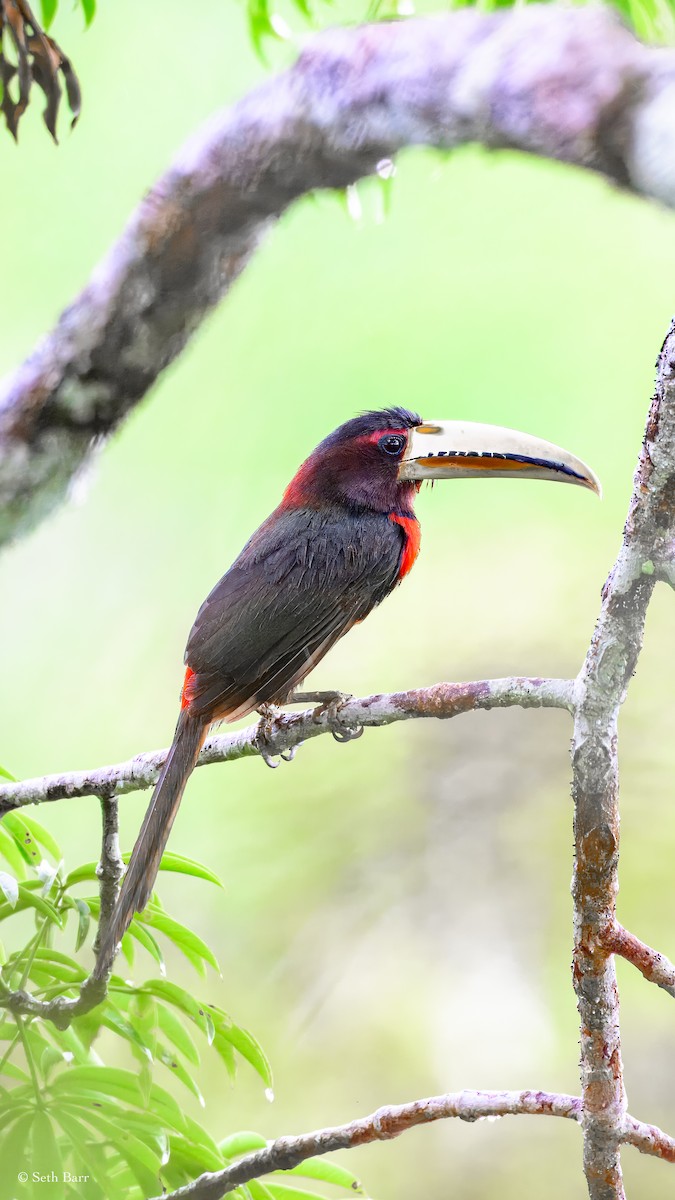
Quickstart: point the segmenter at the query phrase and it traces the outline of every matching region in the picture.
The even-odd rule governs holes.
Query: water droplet
[[[355,221],[361,221],[363,214],[362,204],[357,190],[354,185],[349,185],[346,190],[346,200],[348,215]]]
[[[396,173],[396,167],[394,163],[391,159],[386,158],[379,161],[376,166],[376,171],[379,176],[384,179],[391,179]]]
[[[265,1099],[270,1103],[274,1103],[275,1097],[273,1089],[269,1087],[265,1089]]]
[[[292,40],[292,31],[290,27],[281,15],[277,13],[271,13],[269,18],[270,24],[277,36],[283,40]]]

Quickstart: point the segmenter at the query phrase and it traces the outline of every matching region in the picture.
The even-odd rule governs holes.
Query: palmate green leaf
[[[25,1170],[27,1162],[30,1158],[30,1153],[27,1147],[31,1134],[35,1113],[34,1107],[26,1113],[18,1114],[16,1120],[11,1117],[4,1122],[0,1136],[0,1161],[2,1165],[0,1172],[0,1200],[13,1200],[17,1193],[17,1178],[19,1171]]]
[[[24,1082],[30,1082],[30,1077],[26,1072],[8,1059],[0,1067],[0,1075]]]
[[[80,1173],[88,1173],[103,1191],[108,1200],[126,1200],[129,1194],[128,1181],[115,1175],[110,1168],[110,1163],[100,1143],[100,1138],[93,1138],[89,1130],[68,1106],[60,1106],[58,1112],[59,1125],[70,1140],[77,1157],[81,1161],[83,1169]]]
[[[143,1093],[136,1075],[129,1070],[104,1066],[76,1066],[68,1069],[51,1082],[50,1090],[54,1097],[83,1096],[106,1103],[113,1097],[128,1105],[145,1109]],[[170,1127],[181,1133],[185,1132],[185,1118],[175,1099],[157,1084],[152,1084],[149,1091],[150,1101],[149,1108]]]
[[[164,1034],[178,1051],[193,1065],[199,1065],[200,1059],[198,1049],[182,1023],[172,1009],[158,1002],[158,1025]]]
[[[37,1109],[34,1116],[31,1133],[32,1151],[30,1161],[32,1171],[37,1171],[42,1175],[57,1175],[57,1181],[50,1180],[47,1193],[51,1200],[64,1196],[65,1188],[62,1179],[62,1159],[60,1149],[50,1117],[44,1109]]]
[[[6,861],[19,879],[25,879],[27,874],[26,869],[26,862],[14,839],[5,829],[3,823],[0,827],[0,854]]]
[[[85,1111],[77,1106],[67,1105],[64,1110],[81,1122],[85,1123],[99,1135],[98,1140],[107,1142],[113,1150],[129,1162],[129,1156],[143,1165],[154,1177],[156,1186],[162,1159],[162,1151],[155,1145],[150,1145],[147,1140],[141,1139],[121,1124],[126,1113],[121,1109],[119,1122],[113,1121],[96,1110],[90,1109]]]

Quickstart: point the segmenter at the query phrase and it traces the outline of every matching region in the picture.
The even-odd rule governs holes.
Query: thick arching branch
[[[499,1092],[465,1090],[459,1093],[441,1095],[399,1105],[382,1107],[369,1116],[340,1126],[327,1128],[296,1136],[281,1137],[259,1150],[248,1154],[221,1171],[205,1173],[189,1184],[164,1195],[163,1200],[218,1200],[239,1186],[275,1171],[287,1171],[312,1157],[396,1137],[414,1127],[434,1121],[455,1118],[468,1122],[510,1115],[533,1115],[561,1117],[581,1122],[582,1114],[580,1097],[539,1091]],[[658,1128],[627,1117],[620,1133],[620,1141],[633,1145],[643,1153],[675,1162],[675,1141]]]
[[[449,719],[466,712],[504,707],[572,709],[572,682],[567,680],[513,677],[467,683],[441,683],[428,688],[348,700],[338,711],[338,724],[344,730],[388,725],[395,722],[417,718]],[[154,786],[168,751],[164,749],[141,754],[126,762],[89,771],[78,771],[0,785],[0,814],[27,805],[85,796],[116,796]],[[327,711],[317,708],[298,713],[280,712],[262,737],[260,723],[238,731],[211,736],[206,742],[196,765],[200,766],[263,754],[267,756],[290,753],[303,742],[335,730]]]
[[[451,148],[473,141],[495,148],[511,147],[596,171],[624,187],[675,206],[675,51],[642,46],[608,9],[532,5],[490,14],[471,9],[424,19],[329,31],[309,40],[296,65],[213,118],[183,150],[139,206],[122,235],[53,330],[0,390],[0,544],[32,526],[60,501],[94,441],[113,430],[182,349],[206,313],[228,292],[272,222],[298,197],[317,188],[340,188],[376,171],[378,164],[412,144]]]

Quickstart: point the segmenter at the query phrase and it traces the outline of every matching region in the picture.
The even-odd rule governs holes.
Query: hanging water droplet
[[[292,30],[285,20],[280,14],[275,12],[270,14],[269,21],[272,28],[278,37],[283,40],[291,40],[292,36]]]
[[[355,185],[349,185],[346,190],[346,200],[348,215],[355,221],[361,221],[363,214],[361,201]]]
[[[273,1089],[269,1087],[265,1089],[265,1099],[270,1103],[274,1103],[275,1097]]]
[[[376,173],[383,179],[391,179],[396,173],[396,167],[394,163],[391,159],[385,158],[379,161],[376,166]]]

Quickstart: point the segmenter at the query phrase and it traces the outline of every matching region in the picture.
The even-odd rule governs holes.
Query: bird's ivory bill
[[[399,470],[400,480],[433,480],[476,477],[531,478],[557,481],[586,486],[601,496],[600,481],[588,465],[564,449],[546,441],[521,432],[498,426],[460,421],[432,421],[415,427],[410,431],[407,449]]]

